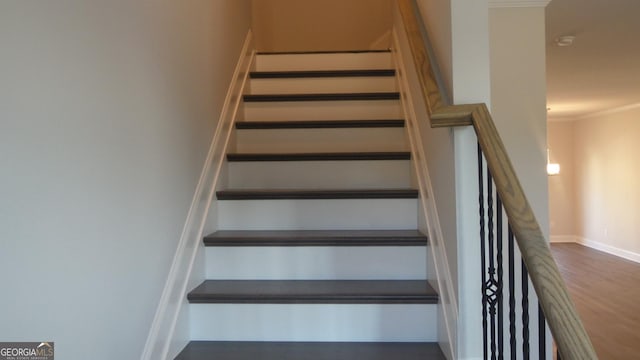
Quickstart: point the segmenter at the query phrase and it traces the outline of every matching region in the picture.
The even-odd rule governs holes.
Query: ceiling
[[[547,65],[547,96],[548,116],[551,120],[583,117],[590,114],[632,105],[640,104],[640,0],[552,0],[546,9]],[[572,46],[558,47],[554,40],[563,35],[572,35],[576,37]]]

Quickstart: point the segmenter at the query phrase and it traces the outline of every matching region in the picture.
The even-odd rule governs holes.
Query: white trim
[[[564,116],[549,116],[548,114],[547,118],[547,122],[553,123],[568,122],[573,122],[577,120],[577,118],[576,117]]]
[[[633,252],[606,244],[596,241],[581,237],[576,237],[578,243],[585,246],[619,257],[638,263],[640,263],[640,253]]]
[[[140,360],[164,360],[170,356],[171,347],[179,347],[187,344],[178,344],[174,338],[177,323],[181,314],[181,310],[186,303],[186,292],[198,252],[203,249],[201,242],[203,231],[212,202],[215,186],[218,181],[233,123],[237,116],[250,66],[254,55],[252,34],[250,29],[246,36],[240,57],[235,69],[232,79],[209,150],[186,220],[160,301]]]
[[[391,43],[391,30],[385,32],[381,35],[369,45],[369,49],[374,50],[384,49],[388,49],[390,47]]]
[[[553,243],[578,243],[579,241],[577,236],[571,235],[551,235],[550,238],[550,242]]]
[[[513,8],[534,7],[545,7],[549,4],[551,0],[489,0],[489,8]]]
[[[407,74],[403,61],[404,57],[400,50],[400,41],[395,27],[392,31],[392,53],[397,70],[403,110],[407,124],[406,128],[409,133],[409,139],[412,155],[412,161],[417,175],[420,194],[420,204],[426,216],[427,227],[429,228],[429,237],[432,259],[435,265],[437,284],[441,307],[448,339],[439,339],[439,342],[449,344],[443,350],[449,359],[454,359],[456,354],[457,334],[455,326],[458,322],[458,307],[451,273],[449,271],[449,264],[443,244],[443,237],[434,197],[428,169],[426,165],[426,159],[422,144],[422,139],[418,129],[417,121],[409,84],[405,74]]]
[[[575,121],[584,120],[600,117],[615,114],[640,108],[640,103],[634,103],[609,109],[586,114],[578,116],[571,118]]]
[[[604,110],[601,110],[584,114],[577,115],[571,116],[560,116],[548,115],[547,118],[548,122],[577,122],[583,120],[588,120],[615,114],[623,112],[629,111],[640,108],[640,102],[616,107]]]

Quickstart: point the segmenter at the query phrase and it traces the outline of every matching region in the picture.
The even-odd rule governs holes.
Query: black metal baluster
[[[484,221],[485,223],[484,204],[484,191],[483,158],[482,152],[479,142],[477,149],[478,165],[479,189],[479,204],[480,226],[481,256],[481,266],[482,288],[482,317],[483,339],[483,349],[484,359],[488,359],[487,318],[487,298],[485,288],[486,281],[485,268],[486,264],[485,253],[485,228]]]
[[[493,219],[494,215],[493,202],[493,185],[492,176],[487,168],[487,184],[488,228],[488,244],[487,242],[489,263],[487,283],[485,285],[485,294],[486,294],[489,307],[490,323],[490,329],[491,359],[496,360],[497,349],[496,348],[496,309],[497,289],[495,277],[494,231],[494,224]]]
[[[523,337],[523,343],[522,347],[523,351],[523,360],[529,360],[530,356],[529,341],[529,313],[528,290],[528,273],[524,261],[522,261],[521,279],[522,283],[522,315]]]
[[[541,307],[538,302],[538,329],[539,347],[538,345],[539,357],[540,359],[544,359],[546,355],[546,321]]]
[[[502,253],[503,249],[503,219],[502,200],[498,194],[496,197],[496,221],[497,231],[496,242],[497,264],[498,268],[497,273],[497,291],[498,335],[498,359],[504,359],[504,333],[503,329],[504,325],[503,302],[503,257]]]
[[[516,353],[517,343],[516,334],[515,295],[515,265],[514,242],[514,236],[510,225],[508,228],[508,234],[509,274],[509,321],[510,343],[510,352],[512,360],[516,360]]]

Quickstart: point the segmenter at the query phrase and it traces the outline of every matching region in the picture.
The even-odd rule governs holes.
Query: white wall
[[[2,83],[0,90],[0,263],[0,340],[5,341],[55,341],[57,356],[62,359],[134,359],[140,356],[189,207],[233,70],[250,23],[250,1],[229,0],[154,2],[79,0],[54,0],[45,2],[9,1],[0,2],[0,76]]]
[[[547,145],[546,112],[545,33],[545,16],[544,7],[537,7],[493,8],[490,12],[491,52],[491,112],[497,127],[517,174],[544,234],[548,240],[549,232],[548,185],[546,170],[546,149]]]
[[[548,178],[546,171],[547,127],[546,108],[545,10],[543,5],[532,7],[494,7],[490,11],[491,82],[492,115],[523,189],[544,235],[549,240]],[[536,347],[532,348],[532,358],[551,358],[551,347],[548,343],[546,356],[538,356]],[[537,324],[531,323],[532,343],[537,343]],[[531,284],[530,287],[531,304],[536,304],[537,300]],[[530,314],[535,314],[536,305],[532,305],[529,309]],[[552,338],[548,330],[546,339]]]
[[[551,163],[558,163],[561,168],[560,174],[548,177],[549,197],[550,237],[552,242],[557,241],[573,241],[576,234],[575,218],[574,209],[575,204],[574,149],[574,122],[568,121],[550,121],[548,124],[548,145]]]
[[[480,303],[481,283],[478,279],[478,272],[480,268],[480,244],[478,240],[479,230],[477,199],[478,190],[477,185],[476,139],[472,127],[454,129],[456,189],[458,271],[459,317],[458,328],[459,334],[458,359],[473,359],[480,358],[482,354],[482,339]],[[452,91],[454,104],[485,103],[490,107],[491,99],[489,9],[488,0],[451,0],[452,26]]]
[[[575,200],[574,208],[576,225],[576,234],[582,242],[599,249],[640,262],[640,166],[640,145],[636,135],[640,133],[640,106],[624,110],[597,115],[574,122]]]

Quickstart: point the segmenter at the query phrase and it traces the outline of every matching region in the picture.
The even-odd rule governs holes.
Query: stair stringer
[[[392,31],[392,40],[391,49],[397,72],[398,88],[401,94],[401,106],[406,122],[406,129],[412,155],[412,161],[416,185],[419,190],[419,229],[429,236],[432,259],[429,263],[428,274],[435,275],[435,279],[429,279],[440,295],[438,314],[439,320],[438,341],[443,352],[448,359],[456,359],[458,312],[458,307],[453,276],[450,269],[435,197],[424,149],[424,146],[419,121],[428,121],[424,113],[426,108],[417,95],[420,91],[412,61],[405,32],[394,27]],[[400,21],[395,19],[394,24],[401,25]],[[418,119],[418,114],[425,118]]]
[[[205,278],[204,254],[205,250],[202,240],[203,234],[215,230],[217,215],[210,210],[215,208],[215,192],[224,177],[225,156],[229,146],[234,123],[241,114],[242,95],[244,94],[248,77],[255,55],[252,33],[249,29],[243,44],[210,146],[206,160],[197,186],[162,294],[141,356],[141,360],[157,360],[174,359],[190,340],[189,319],[187,292]]]

